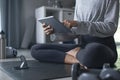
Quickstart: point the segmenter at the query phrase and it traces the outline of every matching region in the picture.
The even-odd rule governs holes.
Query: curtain
[[[10,46],[15,48],[19,48],[20,46],[20,31],[21,33],[20,28],[21,24],[20,26],[21,22],[21,1],[23,0],[1,0],[2,2],[2,7],[1,5],[2,9],[1,17],[2,23],[1,21],[2,25],[2,29],[5,31],[6,37],[7,46]]]

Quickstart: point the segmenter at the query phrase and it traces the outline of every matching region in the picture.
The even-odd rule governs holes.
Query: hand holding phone
[[[49,26],[51,25],[46,25],[44,22],[43,25],[42,23],[43,29],[46,35],[50,35],[50,34],[54,33],[54,31],[53,27]]]

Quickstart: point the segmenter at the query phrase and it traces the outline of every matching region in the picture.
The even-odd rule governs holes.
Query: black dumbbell
[[[120,80],[120,71],[118,70],[117,70],[110,68],[110,65],[109,64],[105,64],[103,65],[103,69],[91,69],[89,70],[81,69],[79,64],[77,63],[78,64],[73,64],[72,67],[71,72],[72,80]]]
[[[79,75],[78,71],[80,70],[80,67],[79,63],[76,63],[72,65],[71,72],[72,80],[77,80],[77,78]]]
[[[91,73],[82,73],[78,78],[77,80],[101,80],[99,76]]]
[[[109,64],[105,64],[104,63],[103,68],[100,73],[100,75],[99,75],[102,80],[120,80],[120,71],[118,70],[117,70],[110,68],[110,65]]]
[[[90,74],[91,73],[96,75],[100,75],[99,74],[101,70],[99,69],[85,69],[81,67],[79,63],[76,63],[72,65],[71,72],[72,80],[78,80],[78,76],[79,76],[84,73],[89,73]]]

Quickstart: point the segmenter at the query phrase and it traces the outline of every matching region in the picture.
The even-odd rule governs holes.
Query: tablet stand
[[[21,62],[21,63],[19,66],[13,67],[17,70],[26,69],[28,69],[28,65],[26,59],[22,54],[19,58],[20,58]]]

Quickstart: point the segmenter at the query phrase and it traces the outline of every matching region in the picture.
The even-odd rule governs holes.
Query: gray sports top
[[[77,28],[75,28],[72,30],[78,34],[85,35],[87,35],[99,37],[106,37],[113,36],[116,31],[116,30],[118,26],[119,10],[119,0],[76,0],[75,11],[74,20],[77,20],[78,21],[78,25]]]

